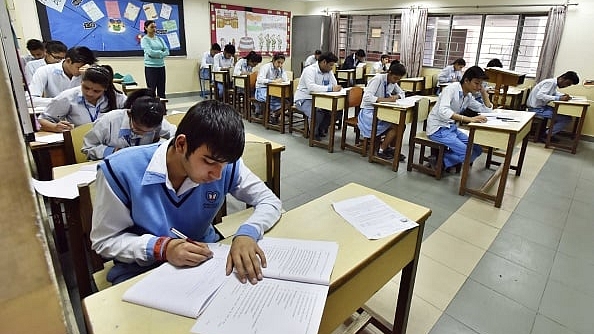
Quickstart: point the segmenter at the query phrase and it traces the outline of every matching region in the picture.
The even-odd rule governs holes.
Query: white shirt
[[[222,67],[223,68],[230,68],[234,66],[234,58],[232,57],[228,59],[224,57],[224,53],[222,52],[214,56],[213,61],[213,70],[216,71],[220,71]]]
[[[36,106],[45,106],[49,104],[52,98],[56,97],[62,92],[70,88],[79,87],[81,83],[81,77],[80,75],[70,78],[65,74],[61,62],[53,64],[49,64],[41,67],[35,72],[29,85],[29,91],[33,99],[33,104]]]
[[[281,78],[283,82],[289,81],[286,72],[282,68],[274,68],[272,61],[261,66],[259,70],[258,75],[256,82],[256,88],[260,88],[265,87],[270,82],[276,79]]]
[[[30,61],[27,63],[24,69],[26,82],[29,83],[31,82],[34,74],[37,70],[38,69],[43,66],[48,65],[44,58],[40,59],[38,59]]]
[[[323,73],[319,67],[319,63],[315,63],[303,69],[299,84],[294,96],[294,101],[313,98],[312,97],[309,92],[328,92],[333,90],[333,86],[337,85],[337,80],[332,72]]]
[[[373,105],[379,98],[383,98],[388,97],[392,95],[397,95],[401,99],[405,98],[405,92],[399,87],[397,83],[388,83],[387,78],[387,74],[385,73],[383,74],[378,74],[371,78],[367,85],[364,89],[364,92],[360,108],[365,109],[374,109]]]
[[[438,78],[438,83],[459,82],[461,79],[463,74],[462,71],[457,71],[455,70],[453,65],[448,65],[439,73]]]
[[[243,74],[240,72],[245,72],[252,73],[253,71],[253,67],[249,66],[246,58],[242,58],[237,61],[237,62],[234,67],[233,75],[236,76]]]
[[[146,234],[141,236],[123,232],[127,228],[134,225],[129,209],[118,198],[108,184],[101,170],[98,169],[96,183],[96,204],[93,209],[93,227],[91,234],[93,245],[98,244],[101,249],[101,256],[108,258],[114,258],[118,254],[117,259],[123,262],[149,263],[146,250],[146,245],[153,236]],[[244,223],[254,227],[262,234],[277,222],[281,214],[281,202],[260,179],[247,168],[240,159],[238,166],[238,186],[230,194],[237,199],[246,203],[256,203],[254,212]],[[165,186],[174,192],[173,187],[168,177],[166,161],[166,153],[171,139],[159,145],[150,161],[145,175],[162,175],[166,179]],[[186,178],[177,193],[180,195],[200,185]]]
[[[174,137],[176,130],[176,126],[163,119],[162,124],[152,131],[139,135],[134,133],[130,127],[130,120],[127,109],[117,109],[106,113],[95,121],[91,130],[83,137],[83,143],[82,152],[86,154],[89,160],[98,160],[103,158],[114,152],[115,149],[119,149],[134,146],[151,144],[159,141],[160,138],[168,139]]]
[[[308,66],[317,62],[317,58],[316,60],[315,55],[311,55],[307,57],[303,64],[303,66],[304,68]]]
[[[528,108],[537,108],[542,107],[546,105],[552,101],[558,100],[563,93],[557,92],[557,78],[552,78],[543,80],[533,87],[526,102]]]
[[[429,114],[427,121],[427,134],[430,135],[434,133],[442,127],[450,128],[448,127],[455,121],[450,118],[455,113],[460,113],[469,108],[480,113],[494,111],[490,108],[488,108],[483,104],[475,100],[471,92],[464,95],[462,87],[459,82],[454,82],[443,89],[435,105]]]
[[[208,65],[213,65],[214,61],[214,57],[212,55],[211,57],[210,51],[208,51],[204,53],[204,54],[201,61],[201,68],[207,68],[210,66]]]
[[[85,99],[82,93],[80,86],[68,89],[56,96],[46,107],[38,118],[43,119],[56,123],[65,120],[77,126],[88,123],[91,123],[108,111],[108,101],[105,95],[101,96],[94,106]],[[116,93],[117,107],[122,109],[127,96],[121,93]]]
[[[388,64],[386,64],[384,65],[381,61],[376,62],[373,64],[371,74],[380,73],[386,72],[387,70]],[[384,69],[384,66],[386,66],[386,69]]]

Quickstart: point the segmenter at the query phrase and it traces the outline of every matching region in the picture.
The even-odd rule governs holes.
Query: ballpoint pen
[[[198,242],[195,241],[183,234],[183,233],[172,227],[171,226],[170,230],[173,234],[187,242],[189,242],[198,245]]]

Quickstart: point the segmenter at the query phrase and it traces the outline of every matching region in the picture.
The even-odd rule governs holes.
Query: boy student
[[[205,243],[216,242],[219,238],[211,222],[224,202],[227,193],[255,207],[253,214],[239,228],[232,242],[226,269],[227,276],[235,271],[241,281],[255,284],[262,279],[261,267],[266,267],[266,256],[257,244],[263,233],[274,225],[281,215],[281,202],[267,186],[245,166],[240,158],[244,149],[244,126],[240,115],[230,106],[214,100],[207,100],[192,106],[179,124],[175,137],[163,143],[127,148],[105,158],[99,165],[97,176],[97,192],[90,235],[93,249],[103,257],[114,259],[114,265],[106,279],[115,284],[153,268],[166,261],[176,266],[196,266],[210,258],[213,254]],[[178,239],[169,231],[172,227],[180,231],[194,241]]]
[[[213,59],[213,71],[222,71],[227,70],[234,67],[235,59],[234,60],[235,50],[235,46],[231,44],[227,44],[224,48],[223,52],[215,55]],[[217,86],[219,96],[223,96],[224,92],[224,88],[222,83],[218,83]]]
[[[389,55],[384,54],[382,55],[381,56],[380,61],[374,63],[372,69],[371,74],[384,73],[388,72],[388,71],[390,67],[389,63],[390,63]]]
[[[21,67],[24,69],[28,62],[35,60],[44,58],[45,54],[45,47],[43,42],[39,40],[35,39],[29,39],[26,44],[26,47],[29,53],[29,54],[20,57]]]
[[[302,72],[298,86],[294,96],[295,106],[311,119],[311,106],[312,99],[311,92],[326,92],[339,91],[343,88],[338,84],[335,77],[331,71],[334,67],[338,59],[334,54],[329,52],[321,54],[318,59],[318,62],[305,68]],[[313,133],[316,140],[320,140],[325,134],[330,122],[330,114],[318,108],[316,110],[316,122],[313,129],[310,129]]]
[[[345,59],[345,60],[340,69],[344,70],[355,69],[359,64],[364,62],[365,60],[366,55],[364,50],[360,49],[354,53]]]
[[[168,139],[175,135],[176,127],[163,118],[165,111],[164,105],[158,100],[150,89],[141,89],[132,93],[125,102],[124,108],[111,111],[95,121],[92,128],[83,138],[82,152],[86,154],[89,160],[100,160],[123,148],[150,144],[158,142],[161,138]]]
[[[552,78],[543,80],[533,87],[529,95],[526,103],[529,111],[534,112],[539,116],[548,119],[552,118],[553,112],[553,107],[548,105],[549,102],[554,101],[567,101],[572,98],[568,95],[557,91],[557,88],[565,88],[579,83],[579,78],[575,71],[568,71],[556,78]],[[572,118],[570,116],[562,115],[557,115],[555,123],[553,128],[544,133],[538,134],[540,141],[545,141],[548,131],[552,131],[553,136],[565,128],[566,125],[570,123]],[[552,138],[552,141],[558,141],[558,138]]]
[[[319,57],[322,53],[322,51],[320,50],[315,50],[314,54],[307,57],[305,61],[303,62],[303,66],[304,68],[317,62]]]
[[[460,115],[465,109],[470,108],[478,112],[490,112],[493,110],[488,108],[481,103],[476,101],[472,96],[473,93],[477,92],[481,89],[483,80],[487,80],[488,78],[483,70],[477,66],[473,66],[466,70],[459,82],[455,82],[444,88],[435,105],[429,114],[427,121],[427,134],[430,139],[448,146],[444,156],[444,166],[446,170],[463,162],[465,158],[468,141],[468,136],[459,130],[454,121],[467,122],[486,122],[486,118],[483,114],[472,117]],[[480,145],[474,144],[472,149],[471,162],[475,160],[482,152]],[[433,156],[430,159],[430,164],[435,165],[437,157]]]
[[[43,58],[34,60],[27,63],[25,67],[25,77],[27,82],[31,82],[33,76],[37,69],[43,66],[60,62],[64,59],[67,51],[67,46],[60,41],[51,40],[45,43],[45,55]]]
[[[45,106],[50,102],[52,98],[69,88],[80,86],[81,82],[80,74],[80,68],[86,65],[93,65],[97,60],[93,52],[89,48],[82,46],[70,48],[65,55],[65,59],[61,62],[40,67],[35,73],[29,85],[29,91],[35,106]]]
[[[210,50],[205,52],[203,55],[201,62],[200,69],[200,79],[206,80],[210,80],[210,76],[209,65],[213,65],[214,63],[214,56],[219,53],[221,52],[221,48],[219,44],[218,43],[214,43],[213,45],[212,43]]]
[[[371,78],[365,89],[358,118],[358,126],[362,136],[370,139],[372,130],[373,111],[374,111],[373,103],[382,102],[393,102],[399,99],[405,98],[405,92],[399,87],[397,83],[406,73],[405,66],[399,63],[390,66],[388,73],[378,74]],[[390,160],[394,158],[394,148],[388,146],[393,142],[397,134],[394,124],[379,120],[377,126],[377,135],[385,135],[385,139],[381,144],[378,152],[378,156],[383,159]],[[398,161],[405,161],[405,156],[401,154]]]

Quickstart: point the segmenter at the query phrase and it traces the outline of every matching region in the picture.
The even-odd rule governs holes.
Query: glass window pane
[[[539,59],[540,53],[544,39],[545,29],[546,31],[547,16],[529,16],[524,19],[524,23],[520,39],[517,58],[514,70],[535,77]]]
[[[447,64],[453,63],[456,59],[461,58],[465,59],[468,67],[475,65],[476,57],[478,50],[482,19],[482,15],[458,15],[453,17],[453,21],[448,59]]]
[[[434,16],[432,17],[428,17],[424,51],[423,65],[444,68],[447,63],[446,59],[448,47],[448,43],[450,27],[450,16]]]
[[[509,69],[513,57],[513,53],[517,31],[519,15],[486,15],[485,25],[481,47],[479,61],[479,66],[485,66],[491,59],[496,58],[500,59],[505,69]]]

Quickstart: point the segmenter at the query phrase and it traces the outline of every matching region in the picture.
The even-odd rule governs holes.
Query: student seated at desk
[[[483,104],[489,108],[493,108],[493,105],[490,99],[488,91],[488,81],[484,80],[481,87],[480,91],[473,93],[475,100]],[[488,62],[486,67],[495,67],[502,68],[503,66],[500,60],[495,58],[496,59],[492,59]],[[478,113],[470,108],[468,108],[461,113],[461,114],[465,116],[472,117],[476,116]]]
[[[39,40],[35,39],[29,39],[26,43],[26,48],[29,54],[20,57],[21,68],[25,68],[28,62],[36,60],[43,59],[45,55],[45,46],[43,42]]]
[[[32,105],[37,106],[45,106],[49,104],[52,99],[67,89],[80,86],[81,81],[80,74],[80,68],[86,65],[93,65],[97,60],[92,52],[88,47],[81,46],[69,49],[66,53],[64,60],[59,63],[52,64],[41,67],[36,71],[28,87],[32,100]]]
[[[380,61],[374,63],[371,70],[371,74],[384,73],[388,72],[388,71],[390,67],[389,63],[390,63],[389,55],[385,54],[381,55]]]
[[[449,65],[442,69],[438,76],[438,84],[445,84],[455,82],[459,82],[461,79],[463,74],[462,70],[466,65],[465,59],[459,58],[452,63],[454,64]],[[442,89],[439,86],[437,93],[439,94]]]
[[[271,62],[264,65],[259,69],[257,80],[256,82],[255,99],[261,102],[266,102],[267,92],[267,84],[271,82],[285,82],[289,81],[286,72],[282,68],[285,61],[285,56],[281,52],[273,55]],[[271,122],[275,124],[279,122],[278,121],[281,105],[281,99],[277,97],[271,97],[270,102]],[[257,114],[262,112],[257,110],[256,113]]]
[[[466,70],[460,81],[451,84],[444,88],[432,110],[430,112],[427,121],[427,129],[426,133],[431,140],[444,144],[448,148],[445,152],[444,157],[444,166],[446,170],[463,162],[465,158],[468,141],[468,136],[458,129],[455,122],[486,122],[486,117],[482,115],[471,117],[460,115],[465,109],[470,108],[481,113],[486,112],[491,112],[492,110],[481,103],[476,101],[472,95],[481,89],[483,80],[487,80],[488,78],[483,70],[477,66],[473,66]],[[471,164],[482,153],[482,149],[480,145],[474,144],[472,149]],[[430,164],[435,165],[436,157],[434,156],[430,157]]]
[[[224,48],[223,52],[215,55],[213,59],[213,71],[223,71],[228,70],[233,67],[235,62],[234,57],[236,51],[235,46],[231,44],[227,44]],[[217,87],[219,94],[219,96],[223,96],[224,92],[224,88],[222,83],[218,83]]]
[[[82,152],[86,154],[89,160],[100,160],[123,148],[150,144],[159,142],[161,138],[168,139],[174,136],[176,127],[163,118],[165,111],[163,103],[148,89],[142,89],[132,93],[127,99],[123,109],[113,110],[96,120],[92,128],[83,138]]]
[[[320,50],[315,50],[314,54],[311,55],[307,57],[305,61],[303,63],[303,68],[304,68],[317,62],[319,57],[322,53],[322,51]]]
[[[196,266],[213,256],[206,243],[219,241],[219,237],[211,223],[222,205],[227,193],[255,207],[254,212],[236,232],[227,261],[226,275],[231,274],[234,270],[242,282],[256,283],[262,279],[261,266],[266,266],[266,256],[257,244],[264,232],[272,227],[281,216],[281,202],[269,188],[243,164],[241,158],[245,143],[244,126],[240,115],[230,106],[214,100],[200,102],[190,108],[178,127],[175,137],[164,143],[127,148],[107,157],[99,165],[97,176],[97,193],[93,212],[91,238],[93,249],[104,258],[114,259],[114,265],[106,279],[115,284],[154,268],[166,261],[176,266]],[[176,239],[174,234],[169,230],[173,227],[191,239]]]
[[[294,96],[295,104],[298,110],[302,112],[311,119],[312,97],[310,92],[336,92],[342,90],[341,86],[337,84],[337,80],[331,71],[332,71],[338,58],[333,53],[329,52],[321,54],[317,63],[304,68],[296,91]],[[330,116],[328,112],[316,107],[316,122],[313,129],[310,129],[313,133],[316,139],[319,140],[324,137],[330,124]]]
[[[405,98],[405,92],[399,87],[397,83],[406,73],[405,66],[399,63],[390,66],[388,73],[378,74],[373,77],[365,88],[361,105],[361,109],[358,116],[358,126],[362,136],[366,138],[371,138],[373,116],[374,108],[373,103],[382,102],[395,102],[396,100]],[[377,128],[377,132],[378,136],[385,135],[385,139],[381,144],[378,153],[379,158],[390,160],[393,159],[395,150],[389,145],[395,141],[397,133],[394,124],[384,121],[378,119]],[[398,159],[403,162],[406,157],[401,154]]]
[[[219,53],[221,52],[221,48],[219,44],[217,43],[213,43],[209,51],[205,52],[201,61],[200,72],[200,79],[205,80],[210,80],[210,74],[209,65],[213,65],[214,63],[214,56]]]
[[[554,108],[547,104],[552,101],[567,101],[572,98],[568,95],[557,91],[557,88],[565,88],[579,83],[579,78],[576,72],[569,71],[556,78],[552,78],[543,80],[534,86],[531,91],[526,102],[529,111],[537,113],[536,115],[546,119],[552,118]],[[571,122],[572,118],[566,115],[557,115],[553,129],[549,129],[544,133],[539,134],[539,141],[545,142],[548,131],[552,131],[553,136],[562,130]],[[552,141],[558,141],[558,138],[553,138]]]
[[[243,75],[247,75],[253,72],[255,67],[262,62],[262,57],[254,51],[250,51],[246,56],[238,60],[234,67],[233,75],[236,76]]]
[[[340,69],[343,70],[356,69],[359,64],[365,62],[365,59],[366,55],[364,50],[360,49],[354,53],[345,59],[345,60]]]
[[[110,66],[104,65],[102,66],[92,66],[85,70],[80,85],[62,92],[50,102],[39,117],[39,122],[43,131],[56,132],[62,132],[82,124],[91,123],[104,114],[112,110],[122,108],[126,100],[126,96],[121,92],[117,91],[113,84],[113,72]]]
[[[65,57],[67,50],[67,46],[60,41],[55,41],[51,40],[45,43],[46,50],[44,58],[33,60],[28,62],[24,69],[26,82],[31,82],[34,74],[41,67],[50,64],[61,62]]]

